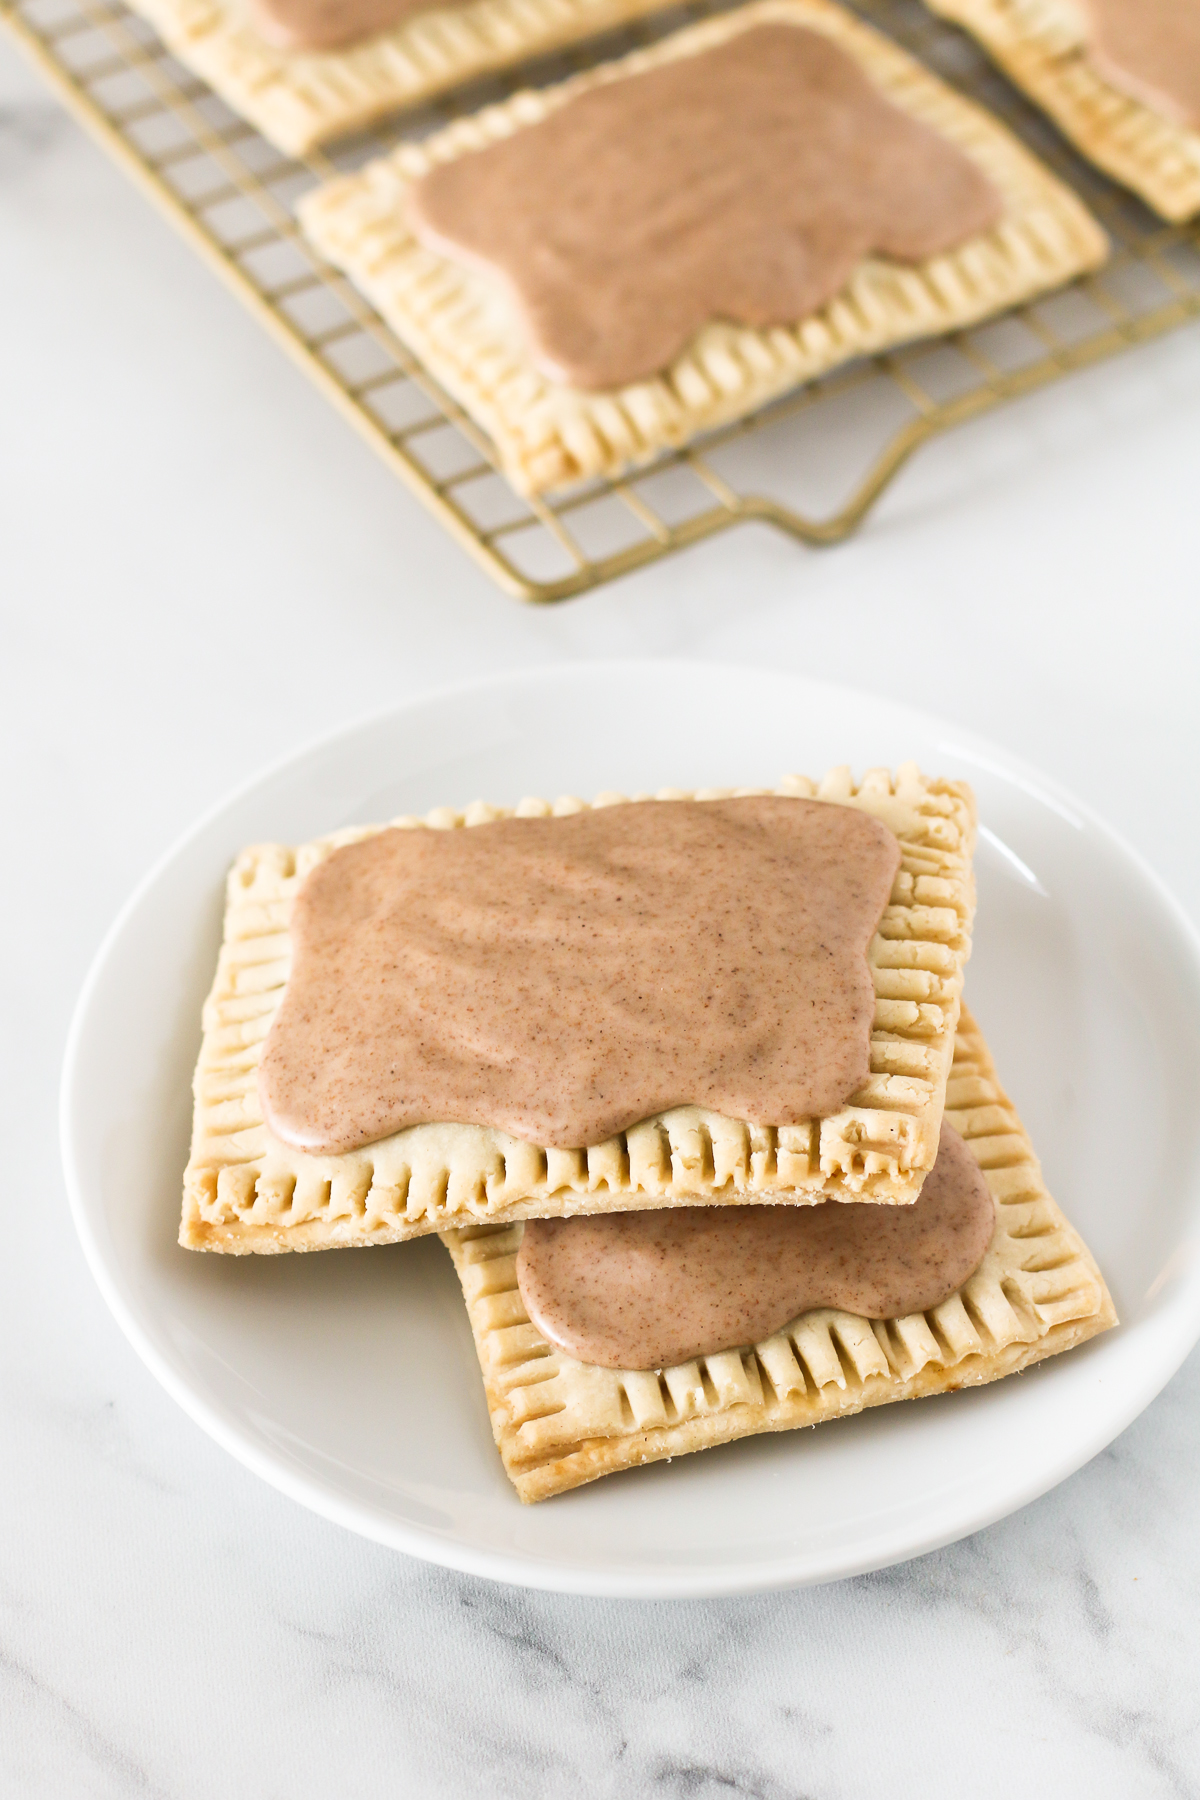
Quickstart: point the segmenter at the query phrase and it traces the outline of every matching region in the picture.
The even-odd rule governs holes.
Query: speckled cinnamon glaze
[[[326,50],[357,43],[381,33],[415,15],[452,6],[456,0],[247,0],[247,8],[256,27],[267,42],[285,50],[300,51]]]
[[[670,1368],[698,1356],[760,1342],[812,1307],[833,1307],[873,1319],[903,1317],[935,1307],[961,1287],[983,1260],[993,1233],[996,1209],[981,1172],[959,1134],[943,1123],[938,1157],[914,1205],[905,1208],[829,1203],[809,1208],[761,1205],[615,1214],[531,1221],[525,1225],[516,1267],[519,1289],[531,1321],[545,1338],[581,1362],[632,1370]]]
[[[762,328],[801,320],[834,296],[868,253],[914,262],[954,248],[998,223],[1002,208],[998,192],[958,146],[887,101],[853,58],[818,31],[772,21],[746,30],[722,45],[583,92],[533,126],[436,167],[414,184],[409,205],[417,236],[442,254],[493,273],[515,305],[534,362],[551,379],[585,389],[618,387],[663,371],[698,330],[714,317]]]
[[[669,1106],[695,1103],[753,1123],[790,1124],[836,1112],[868,1077],[875,994],[866,955],[900,862],[892,831],[860,809],[796,798],[756,797],[614,805],[565,817],[502,820],[459,831],[390,829],[336,851],[307,877],[291,915],[292,969],[260,1061],[259,1086],[265,1119],[277,1138],[307,1150],[337,1153],[430,1121],[479,1123],[552,1148],[592,1145]]]
[[[1177,122],[1192,127],[1200,126],[1200,0],[1079,0],[1089,29],[1089,54],[1096,68],[1110,83]]]

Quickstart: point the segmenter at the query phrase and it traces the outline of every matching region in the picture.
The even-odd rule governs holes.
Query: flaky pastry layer
[[[481,76],[606,31],[665,4],[667,0],[475,0],[418,13],[389,30],[337,50],[288,51],[272,45],[258,32],[241,0],[130,0],[131,6],[154,26],[173,53],[278,148],[293,156],[370,125],[375,120]]]
[[[959,1022],[945,1116],[968,1141],[998,1208],[995,1235],[982,1265],[957,1293],[930,1312],[878,1323],[834,1309],[812,1309],[752,1349],[714,1354],[662,1372],[619,1371],[576,1362],[548,1343],[530,1322],[517,1286],[515,1267],[523,1226],[477,1226],[443,1234],[462,1284],[483,1376],[493,1433],[507,1472],[523,1502],[542,1500],[612,1472],[765,1432],[787,1430],[858,1412],[867,1407],[990,1382],[1080,1343],[1117,1322],[1111,1298],[1090,1252],[1048,1194],[1029,1137],[1001,1087],[983,1037],[965,1009]]]
[[[1080,202],[990,116],[949,89],[899,48],[828,0],[759,0],[734,12],[683,30],[654,46],[545,90],[523,92],[316,190],[298,208],[303,230],[326,258],[345,271],[391,325],[493,439],[505,472],[520,491],[538,493],[633,466],[753,409],[851,358],[966,326],[1097,267],[1107,257],[1107,239]],[[766,20],[787,22],[823,32],[853,58],[891,102],[939,132],[975,162],[999,192],[1005,209],[999,225],[950,252],[913,265],[866,258],[843,290],[819,311],[791,325],[761,330],[713,320],[660,376],[596,393],[552,382],[533,365],[516,317],[496,282],[419,244],[407,221],[407,191],[429,169],[535,123],[585,89],[631,76],[675,57],[702,52]]]
[[[1016,85],[1042,108],[1085,157],[1137,194],[1165,219],[1182,222],[1200,212],[1200,134],[1117,88],[1095,67],[1090,54],[1086,18],[1069,0],[925,0],[931,10],[970,31]]]
[[[857,806],[880,818],[898,836],[902,864],[868,955],[876,992],[869,1080],[837,1114],[796,1125],[764,1128],[686,1105],[654,1116],[601,1144],[578,1150],[545,1149],[487,1127],[456,1123],[417,1125],[353,1152],[319,1157],[283,1144],[263,1123],[257,1084],[259,1054],[288,978],[290,908],[303,878],[332,849],[384,827],[352,828],[298,848],[259,845],[240,855],[229,876],[224,933],[214,985],[204,1008],[202,1048],[194,1080],[194,1138],[185,1177],[180,1241],[185,1247],[235,1253],[310,1250],[394,1242],[462,1223],[703,1203],[857,1201],[910,1203],[935,1158],[973,914],[974,800],[962,784],[925,777],[910,764],[897,771],[870,770],[856,787],[847,768],[830,772],[819,785],[802,777],[787,778],[776,792]],[[461,829],[512,813],[479,803],[462,812],[447,809],[395,822],[409,828]],[[522,801],[517,817],[579,811],[582,800]],[[720,797],[667,790],[638,800]],[[593,804],[611,804],[625,797],[608,793]]]

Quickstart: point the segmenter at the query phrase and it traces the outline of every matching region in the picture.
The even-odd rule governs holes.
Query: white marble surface
[[[960,434],[914,464],[858,541],[820,557],[752,529],[564,609],[527,611],[491,590],[0,45],[0,593],[2,605],[4,1257],[0,1258],[0,1792],[23,1799],[308,1800],[483,1795],[853,1800],[869,1792],[994,1800],[1080,1793],[1117,1800],[1200,1795],[1200,1355],[1108,1452],[1025,1512],[939,1555],[833,1588],[715,1604],[609,1604],[524,1594],[426,1568],[345,1535],[263,1487],[197,1432],[144,1373],[92,1289],[67,1217],[56,1147],[54,1091],[74,992],[104,927],[134,880],[194,814],[264,760],[329,725],[456,675],[599,654],[680,652],[831,672],[882,692],[896,686],[1018,749],[1102,808],[1200,913],[1194,772],[1200,750],[1196,473],[1200,458],[1200,332],[1182,334]]]

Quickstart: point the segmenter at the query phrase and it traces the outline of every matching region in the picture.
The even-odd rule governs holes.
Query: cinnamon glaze
[[[1079,0],[1089,27],[1089,53],[1098,71],[1115,86],[1182,125],[1200,127],[1200,3],[1196,0]]]
[[[592,1145],[669,1106],[694,1103],[758,1124],[789,1124],[835,1112],[867,1079],[875,995],[866,953],[900,866],[895,835],[863,810],[802,799],[761,796],[708,801],[624,803],[557,818],[508,819],[457,830],[389,829],[334,852],[309,875],[296,899],[290,929],[293,961],[283,998],[264,1045],[258,1083],[266,1122],[279,1139],[306,1150],[335,1154],[430,1121],[482,1123],[552,1148]]]
[[[248,0],[248,9],[260,34],[270,43],[282,49],[301,52],[329,50],[347,46],[379,34],[418,14],[447,9],[455,0]]]
[[[537,1220],[525,1223],[517,1264],[518,1285],[531,1321],[546,1339],[582,1362],[634,1370],[668,1368],[701,1356],[760,1342],[812,1307],[832,1307],[875,1319],[902,1317],[934,1308],[964,1284],[986,1254],[994,1229],[995,1205],[972,1153],[954,1129],[943,1123],[938,1158],[911,1207],[828,1201],[812,1208],[781,1205],[711,1206]]]
[[[988,179],[955,144],[893,105],[868,79],[856,61],[820,32],[780,22],[753,26],[715,47],[589,88],[511,136],[436,166],[413,187],[409,207],[417,236],[447,257],[477,266],[499,278],[516,311],[532,359],[550,379],[589,390],[615,387],[663,372],[703,324],[718,318],[760,328],[799,321],[837,294],[862,259],[873,253],[911,263],[948,250],[997,223],[1002,203]]]

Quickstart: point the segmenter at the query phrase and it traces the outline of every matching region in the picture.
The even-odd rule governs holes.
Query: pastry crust
[[[847,769],[834,770],[820,783],[788,777],[776,792],[859,806],[883,820],[900,840],[901,867],[868,955],[877,994],[869,1082],[835,1115],[793,1126],[755,1127],[694,1106],[671,1109],[587,1150],[541,1149],[492,1128],[452,1123],[417,1125],[353,1152],[324,1156],[301,1152],[273,1137],[263,1122],[256,1080],[259,1055],[288,974],[290,905],[306,873],[334,849],[383,827],[353,828],[301,847],[256,846],[239,856],[229,876],[224,934],[215,981],[203,1013],[203,1042],[196,1072],[192,1151],[185,1175],[180,1241],[185,1247],[236,1253],[310,1250],[394,1242],[465,1223],[703,1203],[855,1201],[911,1203],[935,1157],[973,914],[974,800],[963,784],[925,778],[909,764],[898,771],[870,770],[856,788]],[[463,829],[509,813],[479,803],[460,813],[447,809],[396,823],[412,828]],[[521,802],[520,816],[579,811],[583,801]],[[717,798],[717,790],[691,796],[664,789],[657,798]],[[598,806],[625,798],[598,796]]]
[[[969,325],[1102,264],[1108,240],[1082,204],[999,124],[939,81],[900,49],[828,0],[759,0],[735,12],[686,29],[654,46],[545,90],[523,92],[316,190],[298,206],[301,226],[322,255],[344,271],[493,440],[508,479],[522,492],[543,492],[594,476],[610,476],[751,410],[848,359]],[[586,88],[638,74],[669,59],[706,50],[768,20],[821,30],[854,59],[890,101],[955,143],[991,179],[1005,206],[999,225],[953,251],[910,266],[868,257],[832,301],[795,325],[759,330],[714,320],[705,326],[663,375],[595,393],[554,383],[538,371],[496,282],[419,244],[407,223],[406,194],[428,169],[536,122]]]
[[[753,1349],[712,1355],[660,1373],[618,1371],[575,1362],[545,1341],[529,1321],[516,1283],[515,1264],[523,1226],[482,1226],[443,1234],[462,1284],[483,1375],[493,1434],[508,1474],[523,1502],[544,1499],[612,1472],[760,1433],[811,1425],[871,1406],[990,1382],[1075,1345],[1116,1323],[1114,1306],[1092,1255],[1049,1196],[1027,1134],[1004,1092],[979,1029],[964,1009],[958,1029],[945,1115],[967,1140],[997,1205],[996,1234],[981,1266],[956,1294],[928,1313],[878,1323],[830,1308],[809,1311]]]
[[[288,51],[270,44],[256,29],[242,0],[130,0],[132,8],[152,24],[173,53],[280,150],[298,157],[318,145],[366,128],[374,121],[474,79],[612,29],[664,5],[668,0],[476,0],[417,13],[389,30],[336,50]]]
[[[1160,215],[1171,221],[1185,221],[1200,212],[1200,134],[1116,87],[1095,66],[1089,54],[1086,19],[1068,0],[925,0],[931,10],[970,31],[1015,84],[1042,108],[1086,158],[1137,194]]]

